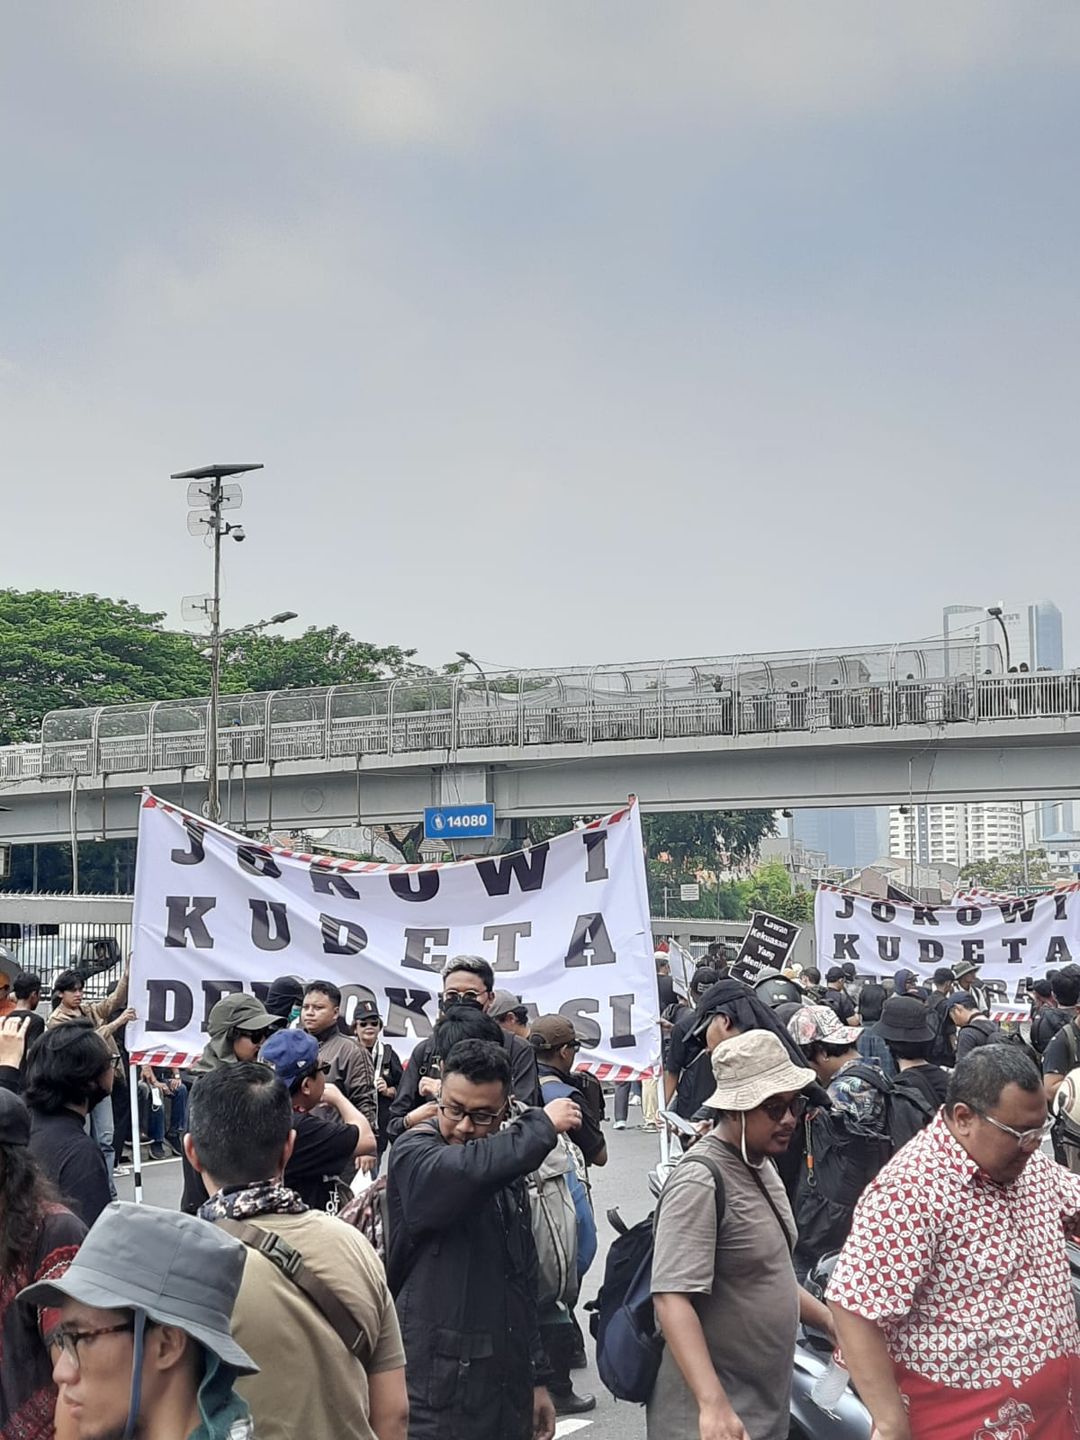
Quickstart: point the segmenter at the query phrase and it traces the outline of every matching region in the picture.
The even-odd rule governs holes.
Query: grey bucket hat
[[[206,1221],[182,1213],[119,1201],[104,1209],[63,1277],[38,1283],[21,1291],[18,1298],[39,1307],[55,1307],[70,1299],[101,1309],[139,1309],[155,1322],[175,1326],[240,1373],[257,1373],[259,1368],[231,1337],[230,1318],[243,1275],[246,1251],[244,1245]]]

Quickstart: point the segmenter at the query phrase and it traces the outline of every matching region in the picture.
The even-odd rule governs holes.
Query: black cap
[[[373,1001],[362,1000],[357,1003],[353,1017],[354,1026],[365,1021],[376,1021],[382,1026],[382,1019],[377,1004]]]
[[[840,967],[843,977],[848,980],[855,980],[857,974],[855,964],[849,961],[843,963]]]
[[[844,970],[839,966],[833,966],[827,971],[826,978],[827,983],[833,983],[845,979]]]

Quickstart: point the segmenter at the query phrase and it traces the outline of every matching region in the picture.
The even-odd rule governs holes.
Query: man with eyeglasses
[[[244,1250],[237,1241],[189,1216],[144,1205],[112,1204],[104,1211],[64,1274],[23,1289],[18,1300],[45,1313],[55,1383],[59,1389],[56,1416],[57,1433],[82,1440],[129,1440],[149,1436],[164,1440],[252,1440],[249,1408],[234,1390],[234,1380],[257,1369],[248,1354],[231,1338],[229,1320],[244,1271]]]
[[[392,1142],[415,1121],[414,1110],[423,1114],[424,1102],[435,1103],[440,1089],[439,1064],[432,1038],[428,1037],[414,1047],[390,1108],[387,1132]],[[483,957],[462,955],[450,958],[443,971],[439,1006],[442,1016],[464,1005],[488,1014],[494,999],[494,970]],[[511,1095],[523,1105],[538,1106],[541,1102],[536,1053],[530,1043],[504,1030],[500,1039],[511,1069]]]
[[[1040,1149],[1050,1129],[1041,1077],[1029,1058],[1014,1047],[987,1044],[957,1063],[942,1112],[889,1162],[864,1193],[828,1289],[844,1359],[882,1440],[970,1440],[974,1434],[1020,1434],[1031,1440],[1074,1440],[1080,1409],[1080,1337],[1070,1280],[1065,1236],[1075,1230],[1080,1206],[1080,1180]]]
[[[406,1354],[410,1413],[408,1440],[552,1440],[556,1414],[547,1388],[548,1368],[540,1341],[537,1302],[537,1260],[523,1178],[538,1169],[558,1138],[581,1124],[580,1106],[562,1097],[508,1119],[511,1081],[510,1063],[503,1049],[492,1041],[464,1040],[453,1047],[445,1059],[436,1115],[410,1128],[391,1147],[387,1191],[390,1239],[387,1274],[397,1304]]]

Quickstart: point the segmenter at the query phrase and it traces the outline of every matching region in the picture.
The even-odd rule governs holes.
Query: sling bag
[[[248,1246],[264,1255],[313,1305],[334,1330],[351,1355],[364,1364],[367,1339],[365,1333],[346,1306],[326,1283],[308,1268],[301,1253],[276,1233],[244,1221],[224,1218],[215,1222]]]

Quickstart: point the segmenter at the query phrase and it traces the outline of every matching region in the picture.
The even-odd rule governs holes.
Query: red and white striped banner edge
[[[316,864],[321,868],[331,871],[364,874],[373,873],[420,873],[476,863],[471,859],[418,863],[364,862],[323,854],[310,854],[260,841],[252,841],[183,808],[165,802],[148,790],[143,790],[141,808],[160,808],[164,813],[181,815],[197,824],[206,831],[214,831],[228,840],[257,845],[261,851],[306,864]],[[625,819],[636,803],[636,798],[631,798],[626,805],[608,815],[586,823],[582,829],[593,830],[616,824]]]

